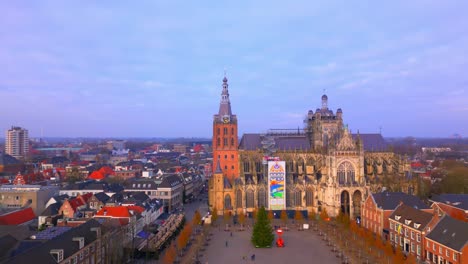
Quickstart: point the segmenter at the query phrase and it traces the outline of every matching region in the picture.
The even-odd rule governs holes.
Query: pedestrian
[[[228,241],[226,241],[225,244],[226,247],[228,247]]]
[[[252,260],[255,261],[255,254],[252,255]]]
[[[230,234],[231,238],[233,235],[232,231]]]

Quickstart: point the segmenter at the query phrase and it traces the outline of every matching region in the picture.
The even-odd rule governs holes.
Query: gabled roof
[[[358,135],[359,135],[360,138],[363,144],[363,147],[365,151],[387,151],[388,149],[388,145],[380,133],[369,133],[368,134],[352,134],[353,139],[357,139]]]
[[[59,211],[62,205],[62,202],[57,202],[52,204],[51,204],[39,215],[42,216],[53,216],[59,214]]]
[[[377,205],[377,207],[381,208],[384,210],[393,210],[402,202],[407,205],[419,209],[430,209],[430,207],[421,201],[418,197],[401,192],[382,192],[378,193],[372,193],[373,198]]]
[[[277,135],[273,137],[275,143],[275,147],[280,150],[305,150],[310,149],[310,143],[306,135],[296,135],[292,136],[284,135]],[[388,146],[381,134],[374,134],[370,133],[368,134],[359,134],[359,138],[360,138],[363,143],[363,147],[365,151],[387,151]],[[262,135],[259,133],[249,133],[243,135],[240,141],[239,148],[246,150],[251,150],[262,149]],[[358,134],[352,134],[352,138],[356,141]]]
[[[85,203],[87,203],[89,199],[93,196],[93,193],[86,193],[79,196],[83,199]]]
[[[83,206],[84,204],[82,200],[78,198],[74,198],[70,200],[68,200],[68,202],[74,211],[76,211],[78,207]]]
[[[434,195],[431,199],[432,201],[437,202],[443,203],[451,206],[459,208],[464,210],[468,210],[468,194],[441,194],[439,195]]]
[[[1,237],[0,238],[0,249],[1,247],[0,256],[0,262],[1,262],[7,257],[8,257],[11,250],[17,246],[18,240],[11,235],[9,234]]]
[[[101,168],[100,167],[99,172],[100,172],[104,175],[106,176],[107,175],[115,175],[114,169],[113,171],[110,167],[106,166],[105,166]]]
[[[239,149],[250,150],[256,150],[257,148],[261,148],[261,134],[257,133],[248,133],[242,135],[239,146]]]
[[[105,179],[105,175],[100,171],[93,171],[88,177],[89,179],[100,180],[101,180]]]
[[[306,150],[310,149],[310,143],[307,137],[298,137],[294,136],[296,137],[279,137],[275,139],[277,149],[282,150]]]
[[[413,207],[404,204],[400,204],[390,216],[389,218],[398,222],[404,225],[409,226],[414,229],[421,231],[423,231],[425,227],[429,224],[433,217],[433,214],[419,210]]]
[[[446,215],[445,214],[433,229],[426,237],[443,245],[453,249],[460,252],[468,243],[468,223],[462,221],[456,220]]]
[[[174,174],[171,174],[163,176],[162,182],[160,183],[158,187],[167,188],[172,188],[178,185],[183,184],[181,180],[181,178]]]
[[[123,196],[118,198],[122,198],[119,200],[114,202],[119,202],[123,204],[132,204],[141,205],[150,200],[149,196],[146,193],[138,191],[134,191],[136,192],[122,192]]]
[[[8,155],[9,154],[0,153],[0,165],[14,165],[21,164],[21,162],[17,159],[12,156]]]
[[[95,193],[94,195],[98,201],[99,200],[101,202],[106,203],[110,198],[107,194],[103,192],[98,192],[100,193]]]
[[[69,198],[70,198],[68,194],[64,194],[60,195],[58,195],[51,197],[57,202],[62,202]]]
[[[37,217],[36,216],[33,211],[31,207],[30,207],[23,209],[9,213],[0,216],[0,225],[18,225],[32,220]]]

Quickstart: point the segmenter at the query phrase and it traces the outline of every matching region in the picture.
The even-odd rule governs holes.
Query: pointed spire
[[[218,159],[215,171],[215,174],[221,174],[223,173],[221,167],[220,162]]]
[[[229,96],[228,85],[228,80],[225,73],[225,75],[223,79],[221,98],[220,106],[218,115],[221,117],[225,116],[229,116],[230,117],[232,115],[230,101]]]

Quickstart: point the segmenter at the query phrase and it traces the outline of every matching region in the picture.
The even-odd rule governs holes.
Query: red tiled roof
[[[90,179],[101,180],[105,178],[105,175],[100,171],[95,171],[91,173],[88,177]]]
[[[437,205],[443,211],[449,215],[453,218],[464,221],[468,221],[468,215],[466,214],[465,213],[463,209],[457,208],[454,206],[447,205],[443,203],[438,202]]]
[[[73,166],[83,165],[87,165],[91,162],[87,161],[73,161],[75,162],[71,162],[70,165]]]
[[[68,201],[73,210],[76,211],[77,208],[85,204],[83,202],[81,199],[75,198],[73,199],[72,199]]]
[[[93,194],[91,193],[88,193],[81,195],[82,198],[85,202],[86,204],[90,198],[91,198]]]
[[[131,210],[135,211],[140,214],[146,210],[144,208],[140,206],[130,205],[131,206],[127,206],[129,210]]]
[[[419,162],[412,162],[411,165],[411,167],[415,168],[424,167],[422,166],[424,165]]]
[[[104,175],[115,175],[114,169],[113,171],[110,167],[106,166],[105,166],[103,167],[98,171],[100,172]]]
[[[131,216],[129,212],[129,208],[126,206],[117,206],[113,207],[104,207],[99,211],[96,214],[96,216],[102,216],[118,218],[127,218]]]
[[[33,211],[32,208],[28,207],[28,208],[20,210],[0,216],[0,225],[18,225],[27,222],[36,218],[36,216]]]

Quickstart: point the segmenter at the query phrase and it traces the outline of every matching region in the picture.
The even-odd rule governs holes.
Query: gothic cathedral
[[[389,151],[388,147],[381,134],[353,134],[343,122],[343,111],[338,108],[335,114],[328,106],[328,97],[324,94],[321,99],[321,107],[314,111],[309,110],[302,129],[279,129],[269,130],[264,133],[244,134],[238,143],[238,123],[237,116],[232,114],[228,88],[228,79],[224,77],[222,87],[221,100],[218,113],[213,118],[213,167],[214,173],[209,183],[209,204],[211,211],[215,206],[219,213],[248,213],[262,206],[269,208],[268,176],[265,160],[273,157],[278,160],[285,161],[286,167],[285,202],[286,210],[314,211],[318,213],[325,208],[331,217],[338,215],[340,210],[354,218],[360,215],[361,202],[366,198],[370,191],[379,191],[383,177],[404,177],[407,167],[401,157]]]

